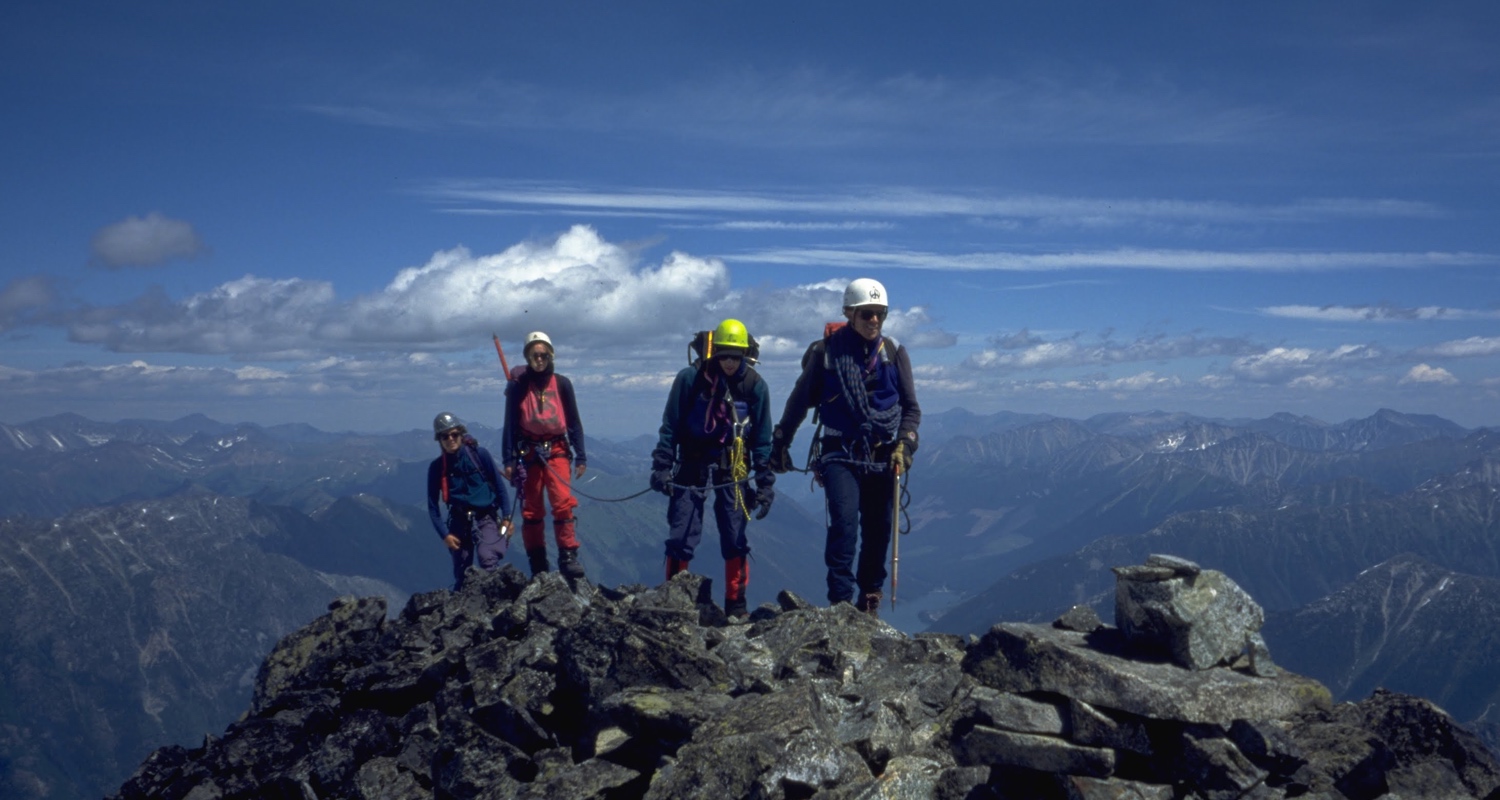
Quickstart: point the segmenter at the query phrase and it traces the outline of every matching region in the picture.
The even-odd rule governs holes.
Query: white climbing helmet
[[[532,344],[539,342],[544,343],[551,354],[555,352],[552,342],[547,334],[541,331],[535,331],[528,334],[525,339],[522,352],[524,356],[529,357],[529,351]]]
[[[864,306],[889,306],[888,296],[884,286],[876,280],[867,278],[860,278],[849,283],[843,294],[843,308],[854,308]]]

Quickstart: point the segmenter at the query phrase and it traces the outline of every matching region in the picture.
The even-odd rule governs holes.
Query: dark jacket
[[[505,485],[500,481],[494,460],[488,451],[466,436],[463,447],[451,456],[445,452],[430,463],[427,478],[427,492],[429,516],[440,537],[447,535],[449,531],[442,514],[443,484],[446,475],[448,488],[447,502],[450,509],[486,511],[497,508],[502,518],[510,518],[512,514],[511,500]],[[488,503],[482,506],[473,501]]]
[[[874,367],[867,372],[865,384],[873,404],[888,409],[888,403],[899,404],[901,413],[895,436],[909,441],[921,422],[921,410],[916,398],[911,365],[905,347],[892,337],[882,337],[878,342],[883,351],[871,352],[875,343],[865,341],[852,327],[844,326],[824,339],[813,342],[804,353],[801,373],[785,405],[779,426],[789,442],[811,408],[818,408],[818,418],[828,431],[852,436],[860,429],[860,416],[840,389],[837,377],[829,367],[828,344],[840,336],[839,346],[862,348],[865,355],[874,362]]]
[[[505,391],[505,416],[502,437],[502,450],[503,464],[508,467],[514,467],[519,461],[519,448],[527,439],[519,424],[519,412],[525,393],[546,382],[554,373],[536,373],[528,367],[517,367],[512,374],[517,375],[516,379],[509,381]],[[569,379],[559,373],[556,377],[556,387],[566,421],[566,433],[574,464],[587,464],[584,436],[573,387]]]
[[[704,461],[717,459],[725,444],[717,438],[704,436],[702,422],[697,418],[711,409],[714,403],[725,400],[742,403],[748,424],[745,435],[751,468],[759,472],[767,469],[771,444],[771,418],[769,394],[765,381],[744,360],[735,375],[725,376],[711,363],[686,367],[679,372],[669,393],[663,414],[658,443],[653,452],[653,465],[658,469],[680,460]]]

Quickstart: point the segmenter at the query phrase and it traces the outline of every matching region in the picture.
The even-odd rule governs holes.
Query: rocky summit
[[[462,591],[414,595],[399,615],[388,619],[383,599],[341,598],[324,616],[282,640],[258,671],[252,705],[239,721],[198,748],[165,747],[152,754],[114,797],[207,800],[219,798],[710,798],[1204,798],[1500,798],[1500,766],[1477,739],[1426,700],[1380,691],[1358,703],[1333,704],[1324,686],[1270,664],[1263,647],[1246,647],[1260,625],[1248,596],[1233,595],[1238,625],[1210,624],[1231,647],[1202,648],[1205,632],[1187,624],[1174,634],[1209,656],[1184,666],[1180,642],[1132,642],[1130,630],[1104,625],[1091,610],[1074,610],[1051,625],[1000,623],[981,637],[902,633],[846,604],[821,609],[788,592],[734,625],[714,603],[710,580],[685,572],[662,585],[600,588],[547,573],[530,580],[511,567],[473,575]],[[1179,584],[1189,601],[1206,587],[1221,595],[1230,588],[1189,562],[1160,557],[1127,575],[1151,579],[1152,601],[1170,609],[1177,600],[1159,595]]]

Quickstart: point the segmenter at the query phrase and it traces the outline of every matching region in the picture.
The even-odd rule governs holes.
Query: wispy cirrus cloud
[[[1183,272],[1241,271],[1264,272],[1292,272],[1364,269],[1413,269],[1481,265],[1500,261],[1500,257],[1488,254],[1461,252],[1260,251],[1228,251],[1124,248],[1051,253],[996,252],[947,254],[930,252],[862,249],[812,248],[769,248],[724,257],[730,261],[808,266],[830,266],[850,270],[873,269],[900,269],[969,272],[997,271],[1036,272],[1093,269],[1153,270]]]
[[[1215,145],[1264,141],[1278,135],[1310,135],[1308,128],[1267,105],[1231,102],[1218,93],[1194,91],[1154,74],[1132,79],[1114,70],[1037,69],[1009,77],[960,77],[903,72],[879,76],[807,66],[791,69],[762,70],[740,67],[664,77],[643,90],[598,84],[546,84],[480,75],[465,81],[427,79],[410,73],[374,86],[364,80],[329,89],[299,106],[302,111],[346,123],[409,130],[532,131],[669,133],[673,139],[757,147],[825,148],[832,146],[924,142],[1047,143]]]
[[[1362,344],[1348,344],[1330,348],[1286,347],[1280,346],[1238,357],[1231,362],[1230,371],[1240,379],[1266,383],[1276,383],[1306,378],[1311,374],[1331,369],[1344,369],[1354,366],[1381,363],[1389,358],[1389,354],[1377,346]],[[1327,375],[1311,375],[1311,384]]]
[[[1258,308],[1260,312],[1268,316],[1324,322],[1386,322],[1500,319],[1500,311],[1465,309],[1437,306],[1411,307],[1400,307],[1385,305],[1336,306],[1283,305]]]
[[[1483,357],[1500,355],[1500,337],[1486,337],[1476,336],[1459,340],[1455,340],[1417,349],[1415,354],[1425,357],[1457,358]]]
[[[546,210],[652,216],[667,214],[729,215],[770,215],[896,219],[951,217],[975,220],[1023,220],[1091,227],[1134,224],[1150,221],[1234,225],[1254,223],[1302,223],[1349,219],[1394,218],[1429,218],[1446,216],[1446,210],[1428,202],[1383,198],[1312,198],[1277,204],[1254,205],[1219,201],[1116,197],[1078,197],[950,191],[898,186],[856,186],[840,192],[774,191],[736,191],[654,187],[609,189],[560,184],[509,181],[445,180],[422,186],[417,192],[446,211],[458,213],[511,212]],[[777,230],[789,225],[848,224],[859,226],[879,224],[865,220],[850,222],[794,219],[787,221],[742,220],[710,223],[747,229]]]
[[[1259,347],[1241,338],[1151,335],[1127,341],[1108,339],[1084,341],[1079,333],[1064,339],[1046,340],[1023,331],[993,338],[989,346],[965,358],[964,366],[982,370],[1026,370],[1100,366],[1135,362],[1242,355],[1257,351]]]

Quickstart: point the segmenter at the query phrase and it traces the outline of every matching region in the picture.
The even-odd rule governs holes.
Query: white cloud
[[[1459,383],[1458,379],[1447,370],[1440,367],[1433,367],[1424,363],[1412,367],[1398,383],[1405,384],[1429,384],[1452,385]]]
[[[1427,355],[1441,357],[1480,357],[1500,354],[1500,337],[1475,337],[1445,342],[1418,351]]]
[[[431,184],[420,193],[449,211],[479,213],[489,210],[522,213],[542,211],[627,214],[649,217],[775,215],[816,218],[769,221],[762,219],[722,220],[704,224],[709,227],[737,230],[803,230],[888,228],[892,225],[879,219],[956,218],[988,226],[1014,227],[1018,221],[1090,228],[1112,227],[1150,223],[1236,225],[1259,223],[1304,223],[1322,220],[1400,218],[1443,216],[1441,209],[1426,203],[1387,199],[1344,198],[1300,200],[1278,205],[1250,205],[1221,202],[1122,197],[1071,197],[1047,195],[1003,195],[923,189],[900,186],[855,188],[845,192],[771,192],[657,188],[599,189],[548,183],[450,180]]]
[[[158,212],[152,212],[144,217],[129,217],[122,221],[105,226],[95,233],[91,243],[92,263],[107,269],[157,266],[175,259],[199,257],[208,250],[191,223],[166,217]]]
[[[1304,375],[1286,382],[1288,387],[1294,389],[1304,389],[1320,391],[1336,388],[1342,384],[1337,378],[1325,375]]]
[[[1270,316],[1314,321],[1335,322],[1379,322],[1437,320],[1500,319],[1500,312],[1460,309],[1436,306],[1401,308],[1386,305],[1370,306],[1325,306],[1286,305],[1259,308],[1260,312]]]
[[[492,331],[513,342],[530,330],[547,329],[563,348],[569,340],[605,347],[620,345],[620,334],[629,331],[634,342],[681,331],[710,317],[710,306],[728,293],[728,271],[721,262],[673,252],[655,267],[641,267],[630,250],[603,240],[593,229],[578,225],[550,241],[521,243],[495,255],[477,256],[462,248],[437,253],[425,265],[400,271],[383,290],[339,303],[331,283],[298,279],[271,280],[248,276],[176,302],[157,290],[125,305],[79,310],[68,318],[70,336],[76,341],[99,344],[121,352],[189,352],[271,357],[308,357],[351,349],[464,349],[488,338]]]
[[[1376,362],[1385,358],[1385,353],[1377,348],[1369,345],[1342,345],[1328,350],[1294,347],[1276,347],[1260,352],[1236,358],[1230,365],[1230,370],[1239,378],[1264,382],[1277,382],[1290,380],[1316,370],[1334,367],[1345,367],[1362,363]]]
[[[1225,251],[1135,248],[1049,253],[1021,253],[999,252],[947,254],[882,248],[859,249],[815,248],[768,248],[725,257],[733,261],[809,266],[827,266],[851,270],[876,269],[906,269],[963,272],[996,271],[1028,272],[1088,269],[1129,269],[1198,272],[1227,271],[1278,272],[1299,272],[1362,269],[1410,269],[1481,265],[1500,261],[1495,255],[1464,252],[1260,251]]]
[[[1122,363],[1189,358],[1229,356],[1253,352],[1254,346],[1242,339],[1222,337],[1200,337],[1192,335],[1173,337],[1158,335],[1140,337],[1132,341],[1105,339],[1084,343],[1078,335],[1065,339],[1045,341],[1024,330],[1017,333],[998,336],[991,341],[991,346],[971,354],[964,362],[967,367],[990,370],[1022,370],[1080,366],[1099,366]]]
[[[33,321],[52,305],[55,299],[52,279],[38,275],[16,278],[0,290],[0,331],[5,331]]]

